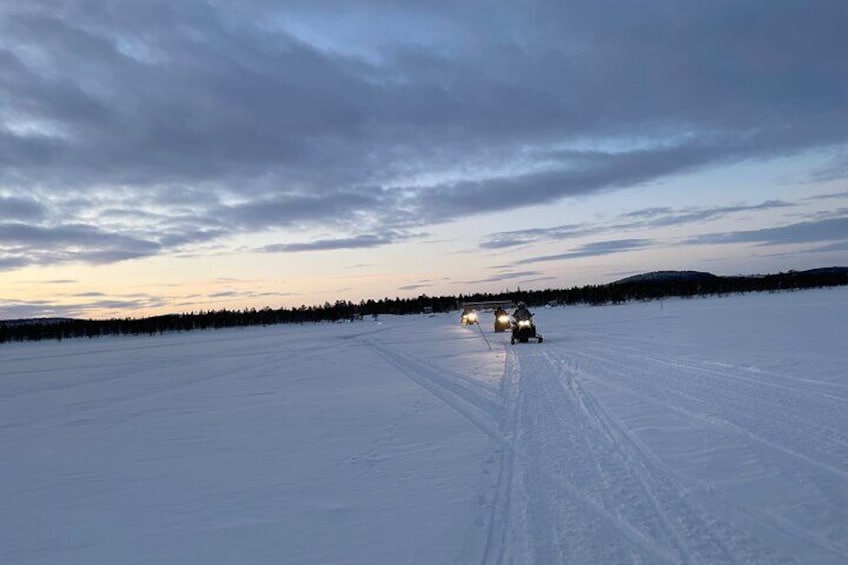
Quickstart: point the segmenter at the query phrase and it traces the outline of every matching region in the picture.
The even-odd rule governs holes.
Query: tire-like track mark
[[[452,374],[442,369],[436,368],[427,362],[370,341],[365,341],[366,345],[420,386],[434,395],[467,419],[485,434],[498,441],[502,439],[498,429],[503,409],[496,396],[493,396],[491,388],[483,383],[460,375]]]
[[[513,432],[517,418],[517,401],[504,408],[504,418],[501,423],[500,436],[502,445],[499,449],[500,463],[487,536],[482,561],[483,565],[503,563],[508,541],[509,529],[517,527],[510,518],[513,511],[512,506],[513,484],[515,469],[515,453],[513,447],[514,441]],[[501,399],[517,397],[518,372],[514,357],[510,356],[506,358],[501,386]]]
[[[568,354],[573,360],[563,362],[574,375],[576,383],[581,377],[590,378],[604,387],[620,390],[639,398],[641,402],[675,413],[694,422],[700,422],[708,427],[733,433],[745,440],[751,440],[806,464],[841,476],[843,472],[838,469],[811,459],[795,451],[776,444],[717,416],[718,408],[698,404],[699,400],[690,394],[675,390],[667,383],[657,382],[658,371],[645,368],[650,359],[641,363],[633,359],[618,359],[612,354],[608,356],[573,351]],[[678,482],[684,492],[697,493],[704,506],[709,508],[714,515],[724,515],[735,522],[747,522],[753,529],[779,532],[788,539],[796,539],[818,549],[826,563],[835,558],[842,562],[848,562],[848,547],[825,538],[817,533],[798,527],[785,518],[756,508],[741,506],[732,494],[715,485],[684,474],[666,464],[618,421],[618,427],[629,436],[629,441],[657,468]],[[575,359],[588,359],[604,368],[601,374],[589,374],[577,367]],[[789,476],[800,473],[796,468],[787,468],[782,471]],[[639,379],[631,382],[630,377]]]
[[[531,562],[617,562],[722,563],[734,563],[730,543],[739,534],[691,503],[682,487],[630,443],[629,436],[579,384],[548,347],[519,352],[526,400],[524,439],[523,445],[534,462],[523,488],[527,497],[533,501],[529,508],[529,521],[533,528]],[[576,493],[576,499],[590,500],[596,509],[595,516],[586,515],[573,504]],[[552,537],[545,534],[545,522],[550,520],[558,524]],[[630,541],[616,539],[616,531],[631,531]],[[748,562],[756,562],[757,551],[748,551]],[[551,482],[548,477],[561,477]]]
[[[756,401],[759,405],[768,404],[775,410],[780,411],[783,419],[793,418],[792,427],[803,424],[823,439],[838,444],[843,450],[848,448],[848,433],[845,428],[834,427],[832,423],[835,417],[843,414],[848,397],[831,392],[820,392],[806,387],[788,383],[788,377],[776,377],[773,373],[767,378],[757,378],[754,373],[740,369],[710,367],[684,359],[649,355],[631,347],[605,346],[604,351],[607,356],[614,353],[616,357],[631,360],[642,365],[652,365],[673,370],[674,374],[685,374],[693,384],[704,387],[711,392],[717,389],[734,405]],[[815,418],[814,426],[810,426],[810,418]],[[775,379],[782,382],[774,382],[768,379]]]
[[[403,352],[403,344],[376,343],[366,339],[361,341],[407,377],[464,417],[495,442],[499,465],[482,555],[482,563],[569,563],[598,562],[633,563],[770,563],[791,558],[761,544],[756,531],[777,531],[820,548],[818,555],[842,558],[848,556],[844,548],[765,512],[734,506],[732,496],[675,469],[658,456],[581,382],[585,378],[602,380],[605,376],[585,375],[574,360],[593,358],[613,382],[604,386],[623,386],[640,399],[712,427],[748,434],[718,416],[715,407],[697,405],[683,390],[659,390],[665,383],[651,381],[651,361],[638,362],[620,349],[603,359],[600,353],[571,354],[568,346],[506,346],[505,366],[499,391],[482,381]],[[674,372],[664,367],[663,379],[674,379]],[[627,374],[623,384],[616,380]]]
[[[848,402],[848,387],[842,383],[821,380],[798,375],[789,375],[779,372],[752,367],[747,367],[731,372],[730,369],[740,369],[723,363],[711,362],[719,375],[731,373],[736,381],[748,381],[760,387],[779,389],[790,392]],[[603,343],[605,348],[620,352],[627,352],[640,358],[648,358],[679,364],[698,369],[704,369],[707,362],[690,360],[667,356],[645,355],[657,348],[657,342],[628,335],[616,335],[612,342],[606,334],[582,334],[581,345],[590,345],[594,343]]]
[[[675,553],[658,544],[636,524],[622,519],[620,515],[586,491],[565,472],[571,452],[559,441],[563,434],[571,434],[569,444],[583,439],[556,420],[557,404],[550,401],[547,387],[541,387],[535,371],[529,380],[518,356],[509,352],[501,389],[502,402],[494,405],[488,397],[489,390],[487,386],[469,387],[468,378],[451,374],[424,361],[385,346],[365,341],[368,346],[409,378],[463,416],[500,446],[501,462],[483,556],[483,563],[542,563],[587,562],[677,563]]]
[[[558,352],[547,351],[546,355],[552,364],[561,367],[562,383],[577,401],[581,412],[612,441],[631,478],[619,477],[625,482],[635,480],[639,482],[636,486],[652,504],[654,510],[681,553],[681,561],[695,563],[734,562],[741,558],[744,563],[773,563],[777,558],[772,550],[766,548],[755,539],[727,523],[722,523],[710,512],[712,505],[701,505],[702,497],[712,498],[713,492],[704,485],[692,483],[662,461],[632,432],[582,386],[578,373],[572,371],[566,360]],[[625,505],[623,513],[629,508]]]
[[[703,382],[681,367],[669,377],[669,371],[652,367],[650,358],[643,360],[606,354],[603,349],[592,350],[588,348],[584,351],[573,350],[568,353],[577,358],[589,359],[615,378],[614,386],[626,389],[691,418],[699,419],[712,427],[727,430],[814,467],[828,472],[842,479],[848,479],[848,451],[844,447],[843,434],[829,426],[805,420],[793,420],[790,411],[775,410],[768,427],[757,427],[763,423],[751,413],[750,407],[761,405],[760,397],[753,393],[747,396],[731,391],[719,383]],[[784,443],[785,437],[794,439],[791,446]],[[810,437],[815,438],[813,442],[803,440]]]

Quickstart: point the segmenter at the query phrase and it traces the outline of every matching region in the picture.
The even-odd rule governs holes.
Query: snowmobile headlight
[[[528,320],[520,320],[518,323],[519,328],[527,328],[531,326],[531,322]]]
[[[472,323],[477,321],[477,314],[474,312],[470,312],[472,313],[468,313],[466,318],[469,322],[473,322]]]
[[[500,315],[497,319],[498,322],[501,323],[508,323],[509,321],[509,316],[507,315]]]

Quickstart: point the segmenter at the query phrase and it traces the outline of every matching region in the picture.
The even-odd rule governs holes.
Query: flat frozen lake
[[[491,351],[476,327],[459,327],[457,315],[390,317],[344,324],[291,325],[165,335],[0,345],[0,562],[17,564],[116,563],[848,563],[848,288],[591,307],[538,308],[536,320],[546,342],[510,345],[507,334],[494,334],[487,314],[481,318]]]

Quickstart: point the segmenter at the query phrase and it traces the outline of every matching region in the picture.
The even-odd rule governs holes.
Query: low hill
[[[656,271],[630,276],[609,284],[615,285],[618,284],[641,283],[658,283],[678,281],[705,281],[718,279],[719,277],[711,273],[695,271]]]
[[[844,275],[848,274],[848,267],[832,266],[834,267],[819,268],[802,271],[798,272],[798,274],[807,275]]]

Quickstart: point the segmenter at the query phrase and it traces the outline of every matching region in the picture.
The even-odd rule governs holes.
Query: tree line
[[[498,293],[479,293],[432,297],[424,294],[414,298],[388,298],[363,300],[358,303],[340,300],[322,305],[274,309],[270,308],[234,310],[223,309],[148,317],[98,320],[92,319],[65,319],[0,321],[0,342],[53,340],[114,335],[154,335],[163,333],[245,326],[349,321],[386,314],[400,315],[417,314],[424,311],[447,312],[456,310],[465,302],[495,301],[516,302],[522,301],[532,307],[549,304],[568,305],[584,304],[593,305],[618,304],[633,301],[655,300],[671,297],[691,297],[767,291],[771,292],[848,285],[848,266],[757,276],[717,276],[706,273],[674,273],[667,275],[634,277],[610,284],[556,289],[506,291]]]

